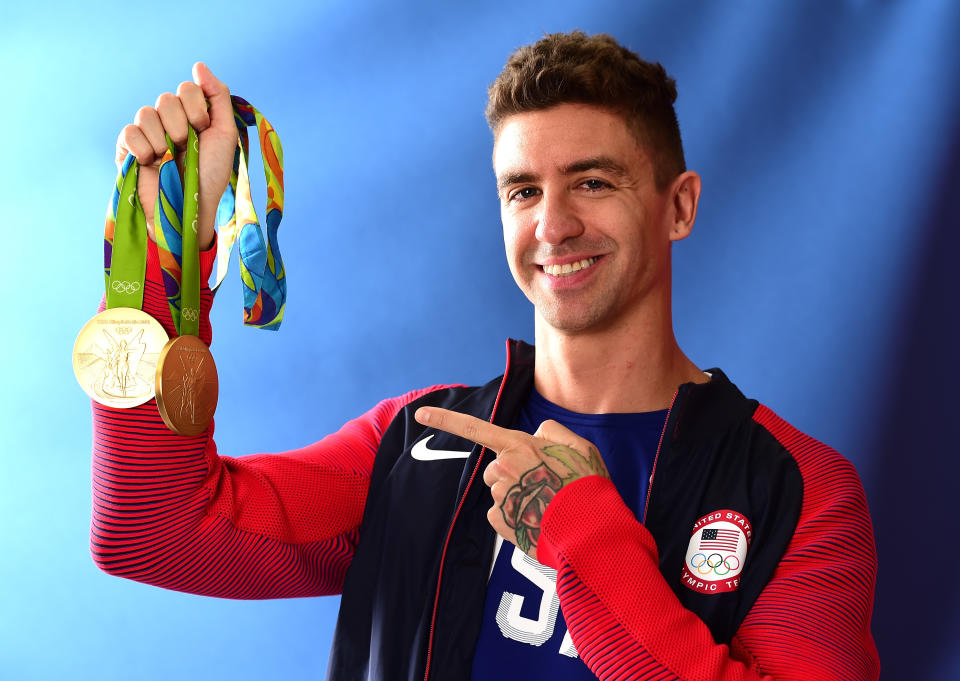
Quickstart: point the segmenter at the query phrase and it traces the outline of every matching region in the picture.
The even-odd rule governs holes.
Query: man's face
[[[495,140],[493,162],[498,185],[507,259],[514,278],[544,321],[557,330],[575,332],[604,329],[638,308],[654,289],[669,287],[669,227],[665,218],[670,192],[659,193],[655,188],[651,161],[620,116],[590,105],[564,104],[545,110],[513,115],[504,121]]]

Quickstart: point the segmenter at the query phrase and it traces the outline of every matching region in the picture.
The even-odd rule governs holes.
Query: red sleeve
[[[426,389],[385,401],[315,444],[288,453],[231,458],[218,456],[213,437],[213,425],[199,437],[183,437],[171,433],[162,422],[153,400],[133,409],[116,409],[93,403],[93,505],[90,549],[97,565],[109,573],[176,590],[230,598],[294,597],[338,593],[353,553],[377,447],[388,424],[404,405],[432,389]],[[143,309],[162,322],[169,334],[173,330],[162,286],[155,246],[151,244]],[[210,342],[209,310],[213,298],[208,286],[202,289],[200,338]],[[204,282],[212,269],[215,248],[201,255],[201,270]]]
[[[779,679],[876,679],[879,675],[879,657],[869,628],[877,573],[877,562],[872,525],[862,485],[853,466],[833,450],[789,425],[765,406],[758,407],[753,419],[765,428],[794,456],[805,483],[801,514],[795,534],[771,580],[743,622],[733,641],[734,649],[755,660],[761,669]]]
[[[829,448],[797,432],[762,407],[755,418],[764,425],[794,454],[805,481],[803,504],[795,535],[772,579],[748,613],[730,646],[715,643],[707,626],[694,613],[683,607],[659,572],[656,541],[623,502],[612,482],[598,476],[583,478],[562,489],[547,507],[542,521],[538,560],[558,570],[557,587],[562,609],[580,657],[600,679],[652,679],[694,681],[772,680],[821,681],[875,680],[879,674],[879,660],[869,629],[876,565],[872,531],[862,489],[853,468]],[[784,436],[795,435],[796,441],[785,441]],[[774,421],[782,428],[778,431],[770,426]]]

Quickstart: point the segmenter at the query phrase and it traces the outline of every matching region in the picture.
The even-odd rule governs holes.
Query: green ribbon
[[[199,335],[200,273],[198,235],[199,147],[197,134],[192,126],[188,126],[187,150],[184,163],[183,192],[183,216],[180,233],[182,238],[179,324],[175,325],[179,335]],[[175,162],[172,158],[174,154],[173,144],[167,137],[170,159],[163,164],[169,164],[173,173],[164,173],[161,166],[160,183],[160,190],[166,193],[165,180],[171,174],[177,177]],[[160,199],[159,194],[155,209],[155,233],[159,233],[159,224]]]
[[[177,335],[199,335],[200,276],[198,230],[199,156],[198,137],[193,127],[189,125],[182,186],[175,160],[176,150],[171,139],[166,135],[168,150],[162,160],[159,171],[158,194],[154,209],[155,233],[162,266],[165,260],[174,262],[175,267],[163,267],[165,289],[169,283],[175,284],[176,296],[167,296]],[[147,249],[146,216],[137,194],[138,163],[131,153],[125,160],[117,179],[105,230],[105,280],[107,308],[124,307],[142,308]]]
[[[104,257],[106,308],[128,307],[138,309],[142,308],[147,249],[147,234],[145,216],[137,194],[138,167],[133,156],[129,154],[118,175],[108,213],[105,230]]]

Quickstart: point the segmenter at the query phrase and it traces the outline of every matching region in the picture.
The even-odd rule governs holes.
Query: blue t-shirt
[[[596,678],[579,659],[565,624],[556,592],[556,571],[540,564],[510,543],[498,538],[492,569],[487,588],[482,627],[473,658],[472,681],[501,681],[506,678],[569,680]],[[643,413],[583,414],[572,412],[548,401],[533,390],[513,427],[532,434],[544,420],[555,420],[596,445],[616,487],[626,504],[639,519],[642,512],[654,459],[668,410]]]

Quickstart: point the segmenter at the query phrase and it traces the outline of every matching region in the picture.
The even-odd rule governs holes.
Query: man
[[[659,65],[644,62],[607,36],[554,34],[514,53],[491,89],[488,110],[507,256],[514,278],[535,307],[536,348],[510,341],[505,375],[481,387],[437,386],[388,400],[312,446],[284,454],[231,458],[217,456],[211,433],[189,439],[166,433],[152,404],[124,411],[94,405],[95,500],[92,545],[97,564],[114,574],[189,592],[244,599],[343,593],[328,674],[335,679],[595,678],[610,679],[874,679],[879,667],[869,628],[876,563],[870,522],[860,482],[848,462],[741,394],[718,369],[702,372],[681,352],[672,330],[670,245],[690,234],[696,215],[701,179],[685,167],[673,102],[676,88]],[[227,88],[200,64],[194,80],[139,113],[118,140],[118,161],[131,152],[147,167],[165,150],[164,132],[182,147],[188,120],[200,133],[200,243],[212,245],[214,208],[226,185],[235,137]],[[143,308],[171,327],[152,254]],[[154,204],[156,176],[142,171],[139,190],[144,205]],[[210,249],[201,256],[206,274],[213,263]],[[211,337],[206,315],[200,337]]]

